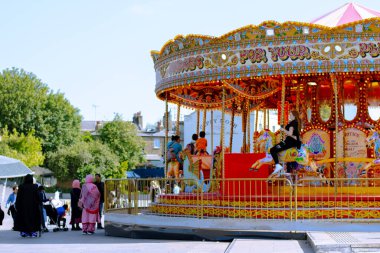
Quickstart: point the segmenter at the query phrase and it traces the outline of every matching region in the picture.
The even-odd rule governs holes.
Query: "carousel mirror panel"
[[[305,94],[305,98],[306,114],[306,118],[309,123],[311,122],[312,116],[312,108],[313,94],[313,90],[314,86],[310,85],[306,85]]]
[[[354,120],[357,114],[358,108],[358,98],[359,90],[357,84],[356,86],[356,81],[349,79],[348,80],[344,80],[343,84],[342,97],[342,101],[341,101],[343,106],[341,106],[342,113],[346,121],[350,121]]]
[[[331,106],[332,98],[332,90],[331,85],[329,82],[325,81],[321,82],[318,86],[317,95],[317,101],[319,110],[319,114],[321,119],[323,122],[327,122],[330,118],[332,113],[332,104]]]
[[[376,121],[380,119],[380,81],[373,81],[368,83],[367,92],[368,112],[371,119]]]

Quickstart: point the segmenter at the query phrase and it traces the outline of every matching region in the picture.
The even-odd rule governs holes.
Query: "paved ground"
[[[53,252],[56,253],[63,252],[67,253],[82,252],[111,252],[115,253],[120,252],[156,252],[160,253],[167,252],[192,252],[196,253],[205,252],[224,252],[230,243],[206,242],[172,241],[156,240],[141,240],[104,236],[104,230],[97,231],[95,235],[82,235],[80,231],[55,232],[44,233],[41,238],[21,238],[18,233],[10,230],[12,222],[7,216],[5,223],[0,230],[0,252],[24,253],[28,252],[49,253]]]

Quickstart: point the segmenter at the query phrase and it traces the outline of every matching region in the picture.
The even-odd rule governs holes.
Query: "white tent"
[[[7,179],[10,178],[22,177],[28,174],[34,174],[34,172],[28,168],[25,164],[20,161],[19,160],[0,155],[0,179],[5,179],[2,196],[2,203],[4,202],[6,185],[7,183]]]
[[[19,160],[0,155],[0,178],[9,178],[22,177],[28,174],[34,174],[34,172],[29,169],[25,164],[20,161]]]

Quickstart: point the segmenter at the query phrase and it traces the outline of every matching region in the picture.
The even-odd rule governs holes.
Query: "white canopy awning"
[[[0,178],[9,178],[22,177],[28,174],[34,174],[34,172],[28,168],[25,164],[20,161],[19,160],[0,155]]]

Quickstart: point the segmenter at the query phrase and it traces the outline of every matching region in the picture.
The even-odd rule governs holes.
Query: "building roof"
[[[165,137],[165,130],[162,130],[158,132],[152,132],[140,131],[138,132],[138,136],[143,137]],[[175,134],[175,131],[169,131],[168,134],[169,137]]]
[[[320,17],[312,21],[311,23],[316,24],[332,27],[334,27],[345,24],[369,18],[376,17],[380,17],[380,12],[370,9],[355,3],[346,3],[346,4]]]
[[[47,176],[54,175],[54,173],[50,170],[46,168],[37,166],[31,168],[34,172],[36,176]]]
[[[81,130],[83,131],[87,131],[92,132],[96,130],[96,127],[97,121],[82,121],[81,124]]]

